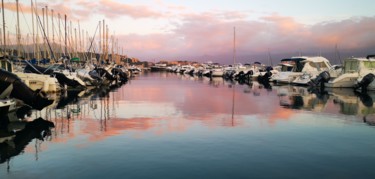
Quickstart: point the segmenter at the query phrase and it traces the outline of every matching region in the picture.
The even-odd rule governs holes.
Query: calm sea
[[[305,87],[285,86],[277,86],[265,87],[257,83],[240,84],[219,78],[209,79],[169,73],[145,73],[136,77],[123,86],[115,88],[105,88],[64,94],[50,107],[41,111],[34,111],[22,122],[11,122],[2,127],[2,131],[20,129],[9,141],[0,143],[0,178],[230,178],[375,178],[375,127],[375,109],[373,103],[375,94],[357,94],[350,90],[336,90],[321,92],[312,92]],[[49,131],[35,124],[37,117],[41,121],[56,126]],[[2,118],[11,120],[12,116]]]

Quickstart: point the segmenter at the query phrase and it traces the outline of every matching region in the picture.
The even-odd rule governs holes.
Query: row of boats
[[[276,66],[266,66],[260,63],[248,64],[236,64],[228,66],[223,66],[216,64],[203,64],[197,67],[191,65],[164,67],[160,65],[155,69],[161,70],[163,69],[171,72],[210,77],[222,77],[226,79],[232,79],[240,81],[255,80],[266,82],[274,82],[280,84],[289,84],[333,88],[349,88],[360,89],[364,91],[369,90],[375,90],[375,60],[374,55],[368,55],[367,57],[357,58],[354,57],[348,58],[340,65],[332,65],[328,59],[320,56],[309,57],[305,56],[295,57],[284,59]]]
[[[139,72],[139,70],[129,70],[123,66],[114,64],[115,63],[95,65],[97,63],[87,63],[83,66],[70,63],[69,57],[62,57],[59,61],[60,63],[53,64],[44,67],[33,64],[27,61],[23,61],[22,64],[17,64],[13,61],[9,60],[6,56],[0,57],[0,113],[3,114],[15,110],[17,107],[25,104],[37,110],[40,110],[53,103],[53,100],[48,99],[47,93],[58,93],[69,90],[83,90],[89,88],[97,88],[103,86],[117,85],[126,83],[133,74]]]

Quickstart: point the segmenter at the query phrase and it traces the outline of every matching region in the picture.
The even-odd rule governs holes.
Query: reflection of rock
[[[45,120],[41,118],[38,118],[30,122],[24,122],[24,128],[16,132],[8,131],[6,128],[9,126],[3,126],[0,130],[0,163],[3,163],[12,157],[20,154],[29,143],[29,142],[35,138],[42,140],[46,137],[50,135],[50,128],[54,128],[54,123]]]

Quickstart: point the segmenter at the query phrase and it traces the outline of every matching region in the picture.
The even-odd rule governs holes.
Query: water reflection
[[[305,87],[292,86],[286,85],[288,86],[277,86],[277,94],[279,97],[279,102],[280,106],[290,109],[305,110],[309,111],[335,113],[335,111],[343,115],[356,116],[363,119],[364,122],[370,125],[374,125],[375,119],[375,109],[373,103],[374,103],[375,93],[373,92],[362,93],[355,91],[351,89],[327,89],[324,91],[312,91]],[[331,106],[328,110],[327,106]],[[334,106],[337,110],[333,109]]]
[[[54,126],[53,122],[45,120],[41,118],[38,118],[31,121],[19,120],[15,120],[19,118],[14,118],[14,114],[10,113],[10,114],[1,117],[0,132],[0,164],[5,162],[9,163],[11,158],[20,154],[24,151],[27,145],[34,139],[38,140],[43,141],[48,138],[51,134],[51,130]],[[7,169],[9,170],[9,164]]]
[[[228,81],[218,78],[196,77],[163,73],[163,75],[155,74],[148,74],[129,84],[121,87],[117,86],[113,87],[96,88],[84,91],[71,91],[61,95],[55,104],[41,111],[34,111],[31,116],[29,109],[24,109],[25,113],[15,117],[25,116],[32,119],[40,117],[54,122],[55,129],[52,133],[52,142],[59,143],[67,141],[80,136],[86,136],[90,139],[86,142],[100,141],[112,136],[119,135],[129,131],[149,131],[159,135],[163,135],[172,132],[183,132],[195,127],[198,123],[209,128],[226,127],[249,127],[252,123],[249,118],[255,117],[263,123],[268,124],[261,127],[274,126],[277,122],[290,120],[301,111],[312,111],[320,113],[337,113],[360,116],[367,124],[373,124],[373,94],[360,94],[350,91],[337,91],[313,92],[304,87],[290,86],[275,86],[269,87],[270,84],[262,84],[255,82],[240,84],[235,81]],[[85,145],[83,141],[80,145]]]
[[[373,92],[362,93],[358,92],[348,89],[337,89],[330,92],[331,97],[332,95],[333,103],[336,105],[340,107],[340,113],[347,115],[356,115],[362,117],[364,122],[370,125],[371,125],[375,124],[373,123],[375,116],[375,109],[373,103],[374,103],[375,93]]]
[[[279,86],[277,90],[280,101],[280,106],[287,108],[295,109],[299,109],[315,111],[320,111],[320,112],[324,110],[328,101],[329,97],[328,93],[320,93],[316,92],[316,93],[309,91],[308,88],[304,87],[285,85],[287,86]]]
[[[246,161],[250,161],[255,156],[264,154],[267,159],[272,159],[275,151],[287,151],[304,142],[307,134],[312,134],[312,141],[324,142],[326,138],[314,134],[324,134],[320,132],[341,131],[337,127],[335,119],[342,120],[343,116],[349,116],[359,122],[363,121],[370,125],[374,124],[373,94],[360,94],[349,91],[336,91],[314,92],[304,87],[288,86],[275,86],[253,82],[240,84],[235,81],[228,81],[218,78],[195,77],[177,74],[159,73],[148,73],[147,75],[139,76],[129,84],[118,87],[96,88],[84,91],[73,91],[57,96],[56,103],[40,111],[30,111],[29,107],[7,117],[16,121],[20,118],[27,118],[23,121],[6,123],[0,126],[8,126],[1,131],[11,132],[15,129],[26,134],[19,148],[26,155],[34,155],[33,145],[27,145],[34,139],[39,142],[48,138],[48,146],[55,149],[65,148],[67,152],[54,151],[47,154],[60,159],[57,163],[64,167],[74,165],[72,161],[67,160],[65,165],[61,160],[73,152],[82,153],[91,159],[101,157],[100,163],[109,164],[109,168],[115,168],[129,163],[128,167],[134,167],[133,160],[125,157],[144,156],[144,152],[153,156],[167,156],[162,152],[178,151],[182,148],[195,149],[199,151],[205,151],[213,145],[219,144],[221,151],[216,156],[221,156],[228,151],[235,150],[235,155],[239,150],[244,157],[253,149],[260,146],[265,146],[253,151],[262,151],[251,156],[247,156]],[[47,121],[45,126],[54,126],[53,130],[49,131],[42,127],[24,127],[35,119]],[[7,150],[15,142],[16,133],[4,136],[4,140],[13,143],[1,142]],[[18,149],[12,152],[4,150],[13,155],[1,154],[5,161],[21,153]],[[143,145],[158,147],[157,153],[141,151],[137,156],[137,151],[154,148]],[[132,155],[119,155],[114,151],[123,149]],[[225,163],[234,157],[231,155],[220,163]],[[322,125],[310,127],[311,122]],[[292,147],[286,150],[285,141]],[[83,166],[85,171],[93,165]],[[196,156],[195,152],[187,157]],[[324,120],[312,120],[318,117]],[[266,138],[272,134],[275,138]],[[207,148],[198,148],[207,144]],[[263,152],[268,149],[276,149],[271,151]],[[306,151],[303,145],[301,152]],[[153,161],[164,161],[158,158]],[[102,155],[94,151],[106,153]],[[198,157],[205,158],[207,154]],[[303,132],[310,129],[310,133]],[[164,145],[168,141],[170,145]],[[233,141],[239,143],[233,145]],[[278,141],[282,141],[278,147]],[[226,146],[220,146],[224,142]],[[135,167],[135,171],[141,168]],[[140,158],[136,157],[135,162]],[[35,149],[35,153],[40,150]],[[24,130],[29,128],[33,130]]]
[[[273,126],[277,121],[288,120],[297,114],[297,110],[302,110],[324,113],[339,113],[347,115],[359,115],[361,114],[351,112],[347,103],[340,101],[336,92],[323,92],[311,91],[305,87],[291,86],[270,86],[256,82],[240,84],[235,81],[229,81],[219,78],[196,77],[188,75],[165,73],[150,73],[144,76],[140,76],[130,84],[122,87],[101,88],[83,92],[72,92],[68,93],[60,99],[55,107],[37,113],[32,117],[42,117],[56,122],[60,131],[71,131],[70,127],[74,120],[85,122],[85,126],[80,126],[73,136],[84,134],[92,135],[93,131],[100,132],[93,138],[103,138],[121,133],[128,130],[153,130],[163,133],[179,130],[185,130],[192,127],[194,123],[199,122],[206,126],[215,127],[221,126],[230,127],[247,126],[246,119],[250,116],[256,116]],[[368,106],[373,103],[369,96],[353,93],[342,96],[357,98]],[[367,120],[371,116],[362,114]],[[359,105],[355,103],[349,105]]]

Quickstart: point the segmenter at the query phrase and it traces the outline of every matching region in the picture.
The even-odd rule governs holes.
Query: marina
[[[375,163],[375,76],[374,31],[375,17],[370,13],[373,2],[365,0],[359,3],[315,1],[299,3],[288,1],[237,2],[227,1],[204,2],[193,0],[186,2],[163,0],[158,1],[84,0],[79,1],[61,0],[1,0],[0,21],[0,178],[234,178],[375,178],[375,172],[372,167]]]
[[[11,121],[0,131],[9,130],[17,131],[13,136],[2,137],[1,150],[0,176],[14,178],[71,178],[91,178],[114,177],[147,178],[158,175],[170,178],[200,178],[295,177],[315,178],[323,176],[331,178],[352,177],[367,177],[375,175],[371,167],[375,160],[373,134],[374,136],[375,112],[373,103],[375,95],[370,92],[365,95],[356,93],[349,89],[335,89],[319,93],[310,92],[307,87],[273,84],[267,88],[256,81],[244,84],[220,78],[200,77],[176,73],[162,72],[144,72],[131,79],[128,83],[116,88],[77,92],[72,91],[56,99],[54,104],[40,111],[34,110],[28,111],[23,122]],[[14,119],[12,112],[5,119]],[[38,125],[27,125],[35,122],[42,123]]]

